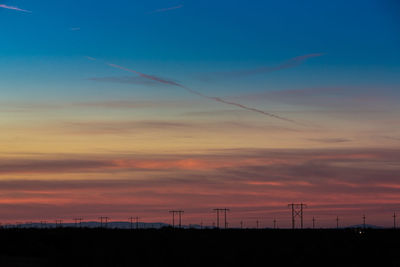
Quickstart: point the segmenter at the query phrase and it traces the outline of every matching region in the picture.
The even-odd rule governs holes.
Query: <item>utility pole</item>
[[[228,226],[227,219],[227,211],[231,211],[229,209],[225,208],[218,208],[213,210],[216,211],[217,215],[217,228],[219,228],[219,212],[222,211],[224,212],[224,225],[226,230]]]
[[[182,210],[172,210],[168,212],[172,213],[173,228],[175,228],[175,214],[178,214],[179,218],[179,227],[180,229],[182,225],[181,221],[182,223],[182,214],[185,212]]]
[[[182,210],[178,211],[179,219],[179,228],[183,227],[182,226],[182,222],[181,217],[182,219],[182,213],[183,215],[184,211],[180,211]]]
[[[299,217],[300,219],[301,225],[301,229],[303,229],[303,209],[307,207],[307,205],[302,203],[298,204],[293,203],[291,204],[287,204],[289,205],[287,206],[291,208],[292,220],[292,229],[295,229],[296,227],[296,217]]]
[[[312,218],[313,228],[314,230],[315,228],[315,221],[316,221],[314,217]]]
[[[81,229],[82,219],[83,218],[74,218],[73,221],[74,219],[75,228],[77,228],[78,224],[79,221],[79,226]]]
[[[396,217],[397,217],[395,212],[394,211],[393,218],[394,228],[395,230],[397,226],[396,223]]]
[[[273,221],[274,229],[276,229],[276,224],[277,222],[275,218],[274,219]]]
[[[243,228],[243,221],[240,221],[240,224],[242,230]]]
[[[337,215],[336,222],[336,228],[339,229],[339,218]]]
[[[363,218],[363,228],[366,229],[366,217],[364,213]]]
[[[100,227],[103,228],[103,221],[104,223],[105,228],[107,228],[109,217],[105,217],[101,216],[103,217],[99,217],[100,221]]]
[[[256,220],[256,229],[259,229],[259,222],[260,221]]]
[[[219,228],[219,211],[221,210],[217,209],[214,209],[215,212],[216,210],[217,218],[217,228]]]

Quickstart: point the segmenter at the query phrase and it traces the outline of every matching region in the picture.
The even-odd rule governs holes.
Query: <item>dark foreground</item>
[[[131,230],[81,229],[66,228],[62,229],[6,229],[0,230],[0,267],[39,266],[165,266],[298,266],[400,266],[400,231],[390,230],[367,230],[361,233],[355,230],[201,230],[175,230],[171,229],[153,230]]]

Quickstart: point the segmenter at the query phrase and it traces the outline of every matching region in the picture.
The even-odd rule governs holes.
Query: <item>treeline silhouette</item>
[[[69,228],[47,229],[0,229],[0,266],[12,267],[83,266],[109,267],[132,266],[255,266],[400,266],[400,258],[398,254],[400,250],[400,230],[390,229],[318,229],[314,230],[268,229],[174,229],[170,227],[159,229],[133,229]]]

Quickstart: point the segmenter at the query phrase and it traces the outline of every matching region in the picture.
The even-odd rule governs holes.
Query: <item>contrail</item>
[[[151,12],[149,12],[149,14],[156,13],[164,12],[172,10],[179,9],[183,7],[183,5],[179,5],[177,6],[167,8],[159,9],[158,9]]]
[[[159,77],[149,75],[111,63],[107,63],[108,66],[132,73],[133,73],[147,79],[174,86],[179,87],[183,89],[192,94],[211,100],[229,105],[234,106],[250,111],[259,113],[267,116],[286,121],[294,123],[298,123],[293,120],[276,115],[272,113],[267,112],[235,102],[231,102],[218,97],[209,96],[197,91],[180,84],[173,81],[166,80]]]
[[[94,61],[98,60],[96,58],[88,56],[85,56],[88,60]]]
[[[31,11],[18,8],[19,7],[8,6],[4,4],[0,4],[0,8],[8,9],[13,10],[19,11],[23,12],[32,13]]]
[[[243,70],[224,72],[218,72],[213,74],[212,73],[210,77],[207,78],[229,77],[235,77],[252,75],[272,72],[290,68],[295,67],[301,64],[306,60],[310,58],[322,56],[325,54],[321,53],[315,53],[313,54],[309,54],[292,58],[284,62],[277,66],[271,67],[262,67],[254,69],[247,70]]]
[[[247,73],[249,74],[261,72],[267,72],[276,71],[289,68],[295,67],[299,65],[304,61],[310,58],[323,56],[325,54],[319,53],[313,53],[315,54],[311,54],[300,56],[290,59],[282,64],[275,67],[265,67],[253,70],[252,72],[250,71]]]

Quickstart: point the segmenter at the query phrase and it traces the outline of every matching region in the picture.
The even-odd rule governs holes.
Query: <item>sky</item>
[[[320,227],[334,227],[338,215],[343,225],[360,224],[365,213],[368,224],[393,226],[392,212],[400,212],[400,18],[400,4],[394,0],[306,0],[302,1],[176,0],[55,1],[0,0],[0,114],[0,217],[3,223],[62,219],[69,220],[78,216],[88,220],[97,220],[101,215],[120,221],[136,215],[146,222],[171,222],[169,209],[185,209],[183,224],[212,224],[216,220],[213,208],[230,208],[229,225],[254,227],[258,219],[261,227],[271,227],[275,218],[280,227],[290,227],[289,203],[306,203],[305,226],[311,226],[313,216]]]

